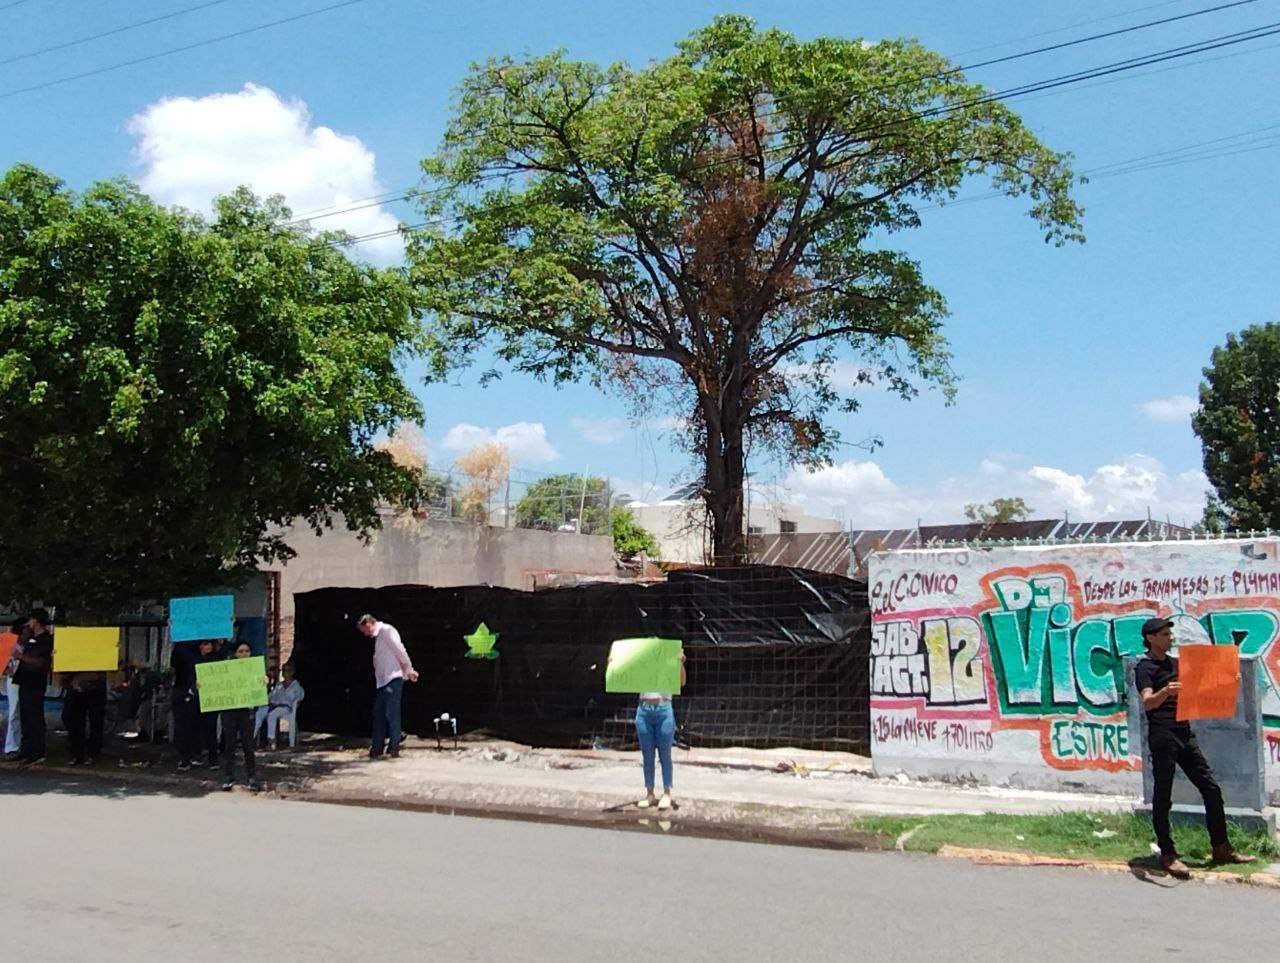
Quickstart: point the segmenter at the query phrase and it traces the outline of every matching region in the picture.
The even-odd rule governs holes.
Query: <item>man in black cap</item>
[[[1161,865],[1172,876],[1188,879],[1191,873],[1179,857],[1170,833],[1169,817],[1175,768],[1179,766],[1202,795],[1208,832],[1212,845],[1212,861],[1220,863],[1249,863],[1255,858],[1237,853],[1229,842],[1222,793],[1188,723],[1177,719],[1177,699],[1181,684],[1177,679],[1177,667],[1168,654],[1173,643],[1172,622],[1161,617],[1145,620],[1141,630],[1146,654],[1136,665],[1135,681],[1148,722],[1147,738],[1154,781],[1152,819],[1161,855]]]

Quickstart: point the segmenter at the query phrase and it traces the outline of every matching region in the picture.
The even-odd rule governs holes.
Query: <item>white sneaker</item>
[[[656,807],[660,810],[670,810],[673,806],[673,802],[670,793],[664,793],[659,800]]]

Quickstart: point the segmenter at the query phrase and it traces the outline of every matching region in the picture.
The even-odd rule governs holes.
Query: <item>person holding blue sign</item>
[[[674,807],[672,749],[676,729],[671,692],[641,692],[635,721],[642,757],[642,769],[647,797],[638,804],[640,808],[656,807],[661,810],[668,810]],[[655,794],[655,752],[660,763],[663,782],[663,794],[659,799]],[[684,654],[682,650],[678,655],[680,688],[685,687],[687,679]]]

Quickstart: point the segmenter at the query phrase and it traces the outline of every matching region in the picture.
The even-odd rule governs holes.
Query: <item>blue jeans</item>
[[[669,790],[673,787],[672,756],[671,752],[674,739],[675,723],[673,708],[670,701],[655,703],[641,701],[637,708],[635,721],[642,757],[642,766],[646,790],[653,791],[655,774],[654,755],[656,750],[661,766],[664,790]]]
[[[386,751],[399,752],[401,729],[401,696],[404,683],[404,678],[397,678],[376,689],[373,713],[370,755],[375,757],[380,756]]]

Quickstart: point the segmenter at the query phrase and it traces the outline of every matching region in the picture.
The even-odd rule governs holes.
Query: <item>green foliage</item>
[[[609,519],[615,554],[625,560],[630,560],[642,552],[651,558],[658,554],[658,545],[656,537],[637,522],[631,509],[625,506],[615,505],[610,508]]]
[[[1030,508],[1021,497],[996,497],[989,505],[981,503],[970,503],[965,506],[965,514],[970,520],[987,524],[1026,520],[1034,509]]]
[[[1228,334],[1225,345],[1214,349],[1200,388],[1200,408],[1192,417],[1192,426],[1202,443],[1204,471],[1216,493],[1206,508],[1204,523],[1210,531],[1280,528],[1280,323],[1250,326],[1239,334]]]
[[[300,518],[319,531],[339,516],[361,533],[378,527],[377,507],[388,500],[412,505],[419,495],[418,472],[398,466],[374,444],[402,419],[420,420],[419,406],[397,373],[397,362],[416,336],[404,281],[396,274],[353,264],[328,237],[308,237],[282,226],[288,212],[242,191],[220,200],[213,221],[159,207],[126,183],[99,183],[79,196],[36,168],[19,164],[0,179],[0,503],[0,583],[6,596],[109,610],[223,583],[266,561],[289,557],[278,528]]]
[[[530,528],[556,529],[573,523],[575,519],[581,518],[580,531],[587,534],[602,534],[609,529],[610,518],[608,508],[610,494],[607,479],[570,473],[548,476],[531,484],[515,506],[515,523],[517,527]]]
[[[717,562],[744,557],[743,484],[747,449],[814,466],[828,462],[840,439],[828,420],[832,410],[857,410],[857,388],[875,384],[908,399],[923,386],[937,386],[950,398],[956,382],[942,328],[946,305],[909,254],[886,245],[893,234],[919,226],[919,204],[947,202],[970,176],[987,174],[998,191],[1030,198],[1030,214],[1054,244],[1081,238],[1069,158],[1042,145],[1014,114],[944,59],[911,40],[800,39],[779,30],[758,31],[748,17],[723,15],[679,43],[675,55],[638,68],[573,61],[560,52],[524,60],[501,58],[476,66],[461,85],[457,109],[437,154],[423,162],[428,181],[419,201],[432,227],[416,235],[409,252],[420,306],[427,315],[430,369],[440,377],[486,342],[514,369],[559,381],[582,378],[618,386],[644,405],[668,407],[688,426],[679,443],[700,458]],[[854,363],[856,388],[842,391],[832,376],[837,361]]]
[[[1153,831],[1150,817],[1130,812],[1107,812],[1069,811],[1049,814],[950,814],[919,816],[873,816],[856,819],[850,828],[858,831],[884,834],[894,840],[908,832],[912,833],[903,843],[906,850],[936,852],[944,845],[1082,859],[1125,860],[1149,858]],[[1199,868],[1210,856],[1211,845],[1204,825],[1175,825],[1173,832],[1183,858]],[[1264,869],[1266,861],[1280,856],[1280,850],[1266,833],[1245,832],[1232,822],[1228,827],[1232,845],[1240,852],[1257,855],[1263,862],[1251,868]],[[1220,868],[1232,872],[1242,871],[1240,866],[1225,865]]]

